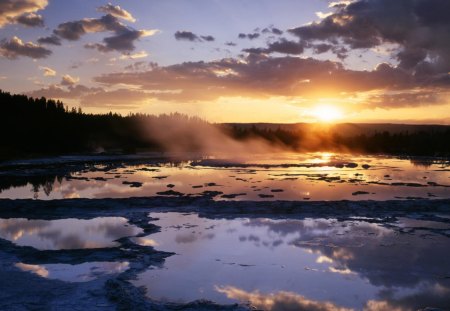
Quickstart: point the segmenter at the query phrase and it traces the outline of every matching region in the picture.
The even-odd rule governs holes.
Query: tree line
[[[218,131],[235,140],[244,142],[251,139],[258,139],[272,145],[294,151],[352,151],[370,153],[380,153],[437,156],[448,156],[450,152],[450,126],[438,129],[391,133],[387,131],[381,131],[369,134],[365,133],[356,133],[352,135],[340,135],[338,126],[333,129],[323,129],[307,126],[300,129],[262,128],[255,126],[246,126],[218,124],[212,124],[196,117],[190,117],[179,113],[164,115],[131,114],[124,116],[115,113],[101,114],[89,114],[75,108],[69,109],[62,102],[44,98],[33,98],[23,95],[11,94],[0,90],[0,132],[1,138],[0,159],[28,156],[55,155],[73,153],[112,151],[110,150],[132,153],[142,149],[153,151],[167,151],[167,140],[173,140],[173,144],[179,144],[187,151],[199,151],[200,145],[194,139],[213,131]],[[172,130],[173,136],[163,136]]]

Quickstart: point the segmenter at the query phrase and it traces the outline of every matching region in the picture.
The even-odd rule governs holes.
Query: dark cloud
[[[372,108],[388,108],[395,107],[399,108],[404,107],[414,107],[445,104],[449,103],[450,92],[437,88],[432,89],[418,90],[410,90],[407,92],[380,94],[371,96],[364,105],[365,107]]]
[[[279,29],[272,26],[262,29],[261,33],[266,34],[282,35],[283,33],[283,31]]]
[[[58,27],[54,30],[54,34],[64,39],[73,41],[78,40],[84,35],[88,33],[111,31],[116,32],[121,32],[127,30],[127,27],[121,23],[117,18],[110,14],[108,14],[97,19],[95,18],[86,18],[81,20],[66,22],[58,25]]]
[[[32,14],[35,12],[44,9],[48,4],[48,0],[0,0],[0,28],[6,24],[21,23],[28,26],[41,26],[39,18],[42,23],[42,18],[38,15]]]
[[[35,59],[47,57],[53,52],[41,46],[31,42],[24,42],[19,38],[14,36],[9,40],[2,40],[0,43],[0,55],[7,58],[11,59],[15,59],[21,56],[29,57]]]
[[[215,41],[215,38],[213,36],[209,35],[205,36],[201,36],[202,39],[209,42]]]
[[[291,41],[283,38],[278,41],[268,43],[268,48],[248,48],[243,50],[244,52],[258,54],[265,54],[278,53],[287,54],[298,55],[303,53],[305,48],[305,44],[301,42],[295,41]]]
[[[237,45],[236,43],[232,42],[226,42],[225,45],[228,46],[233,46],[233,47]]]
[[[419,74],[424,72],[445,73],[450,71],[450,20],[448,13],[450,9],[450,0],[401,0],[397,1],[385,0],[358,0],[346,4],[342,3],[338,6],[334,6],[335,12],[319,21],[314,23],[288,30],[290,33],[310,42],[318,40],[325,41],[331,44],[348,46],[353,49],[370,48],[388,43],[399,44],[399,52],[391,56],[398,58],[400,68],[413,71]]]
[[[213,36],[209,35],[201,36],[197,35],[192,32],[188,31],[177,31],[174,35],[177,41],[178,40],[184,40],[194,42],[199,42],[206,41],[210,42],[215,41],[215,38]]]
[[[339,96],[343,92],[363,92],[377,90],[391,90],[400,91],[423,85],[430,86],[430,81],[422,81],[400,68],[396,68],[386,64],[381,64],[371,71],[360,71],[345,69],[340,62],[322,61],[310,58],[287,57],[270,57],[264,54],[250,54],[242,59],[225,59],[209,62],[189,62],[163,67],[156,67],[146,71],[129,73],[121,72],[103,75],[95,78],[95,81],[112,86],[122,84],[129,84],[150,91],[164,91],[154,95],[160,99],[169,100],[183,100],[187,101],[212,100],[222,97],[233,96],[245,96],[257,98],[266,98],[272,96],[312,96],[325,93],[329,96]]]
[[[260,34],[256,32],[247,34],[243,33],[240,33],[238,36],[239,39],[247,39],[252,40],[256,39],[260,37]]]
[[[200,38],[195,34],[189,31],[177,31],[174,35],[177,40],[197,41],[200,41]]]
[[[272,53],[276,52],[286,54],[302,54],[304,51],[305,45],[301,42],[297,42],[284,39],[281,39],[281,40],[273,42],[268,44],[267,52]]]
[[[17,23],[30,27],[43,27],[44,25],[44,21],[42,16],[34,13],[27,13],[29,14],[24,14],[20,16],[16,19],[16,23]]]
[[[135,49],[134,42],[141,37],[146,35],[144,31],[138,30],[127,29],[120,32],[113,36],[104,38],[104,46],[107,51],[117,50],[122,52],[131,51]]]
[[[131,51],[135,49],[134,42],[138,39],[156,33],[156,30],[136,30],[123,25],[115,16],[108,14],[97,19],[93,18],[88,18],[76,21],[65,22],[61,24],[54,30],[54,34],[59,37],[64,39],[73,41],[78,40],[84,35],[88,33],[107,32],[107,31],[115,33],[114,35],[104,38],[102,43],[95,43],[86,45],[87,48],[94,48],[104,52],[112,51],[114,50],[122,52]]]
[[[50,35],[52,36],[45,37],[41,37],[36,41],[40,44],[54,45],[58,45],[57,46],[61,45],[61,40],[58,36],[54,35]]]
[[[100,12],[104,12],[102,13],[110,14],[118,18],[122,18],[123,19],[131,22],[135,22],[136,21],[132,14],[119,6],[115,6],[110,3],[106,4],[107,5],[102,6],[97,9]]]

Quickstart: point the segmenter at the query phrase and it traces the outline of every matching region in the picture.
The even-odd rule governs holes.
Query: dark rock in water
[[[239,196],[243,196],[247,194],[245,193],[238,193],[236,194],[224,194],[220,197],[225,198],[231,198],[229,199],[235,198]]]
[[[278,192],[284,192],[284,190],[282,189],[272,189],[271,192],[275,192],[273,193]]]
[[[159,171],[159,169],[155,169],[143,168],[139,168],[136,170],[141,171],[145,171],[152,172]]]
[[[216,184],[217,183],[211,182],[209,183],[205,183],[205,186],[211,187],[214,186],[220,186]]]
[[[192,188],[203,188],[203,185],[193,185]]]
[[[210,198],[223,194],[223,192],[219,191],[203,191],[201,194],[206,197],[210,197]]]
[[[170,176],[154,176],[151,178],[158,179],[164,179]]]
[[[103,177],[96,177],[92,179],[95,179],[93,180],[102,181],[107,181],[107,179]]]
[[[173,196],[183,196],[184,194],[180,192],[172,190],[169,190],[165,191],[157,192],[156,194],[160,195]]]
[[[363,164],[362,167],[364,169],[369,169],[371,166],[367,164]]]
[[[175,185],[173,184],[169,184],[167,185],[166,186],[166,187],[171,188],[175,187]]]
[[[359,165],[356,163],[347,163],[345,166],[348,168],[355,168]]]
[[[257,195],[261,198],[273,198],[274,196],[275,195],[267,194],[259,194]]]
[[[353,196],[360,195],[371,194],[369,192],[363,191],[357,191],[352,193]]]
[[[122,184],[129,185],[131,186],[129,187],[140,187],[144,184],[141,182],[137,182],[123,181]]]

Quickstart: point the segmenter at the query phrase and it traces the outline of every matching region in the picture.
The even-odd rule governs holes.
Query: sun
[[[341,118],[342,118],[342,112],[337,107],[329,105],[320,105],[312,109],[311,115],[313,116],[320,121],[325,122],[330,122],[335,121]]]

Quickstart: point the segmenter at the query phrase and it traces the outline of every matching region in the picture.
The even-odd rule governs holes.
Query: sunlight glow
[[[312,111],[312,115],[319,120],[323,122],[331,122],[336,120],[342,118],[342,113],[337,107],[328,105],[319,105],[321,106],[316,106]]]

